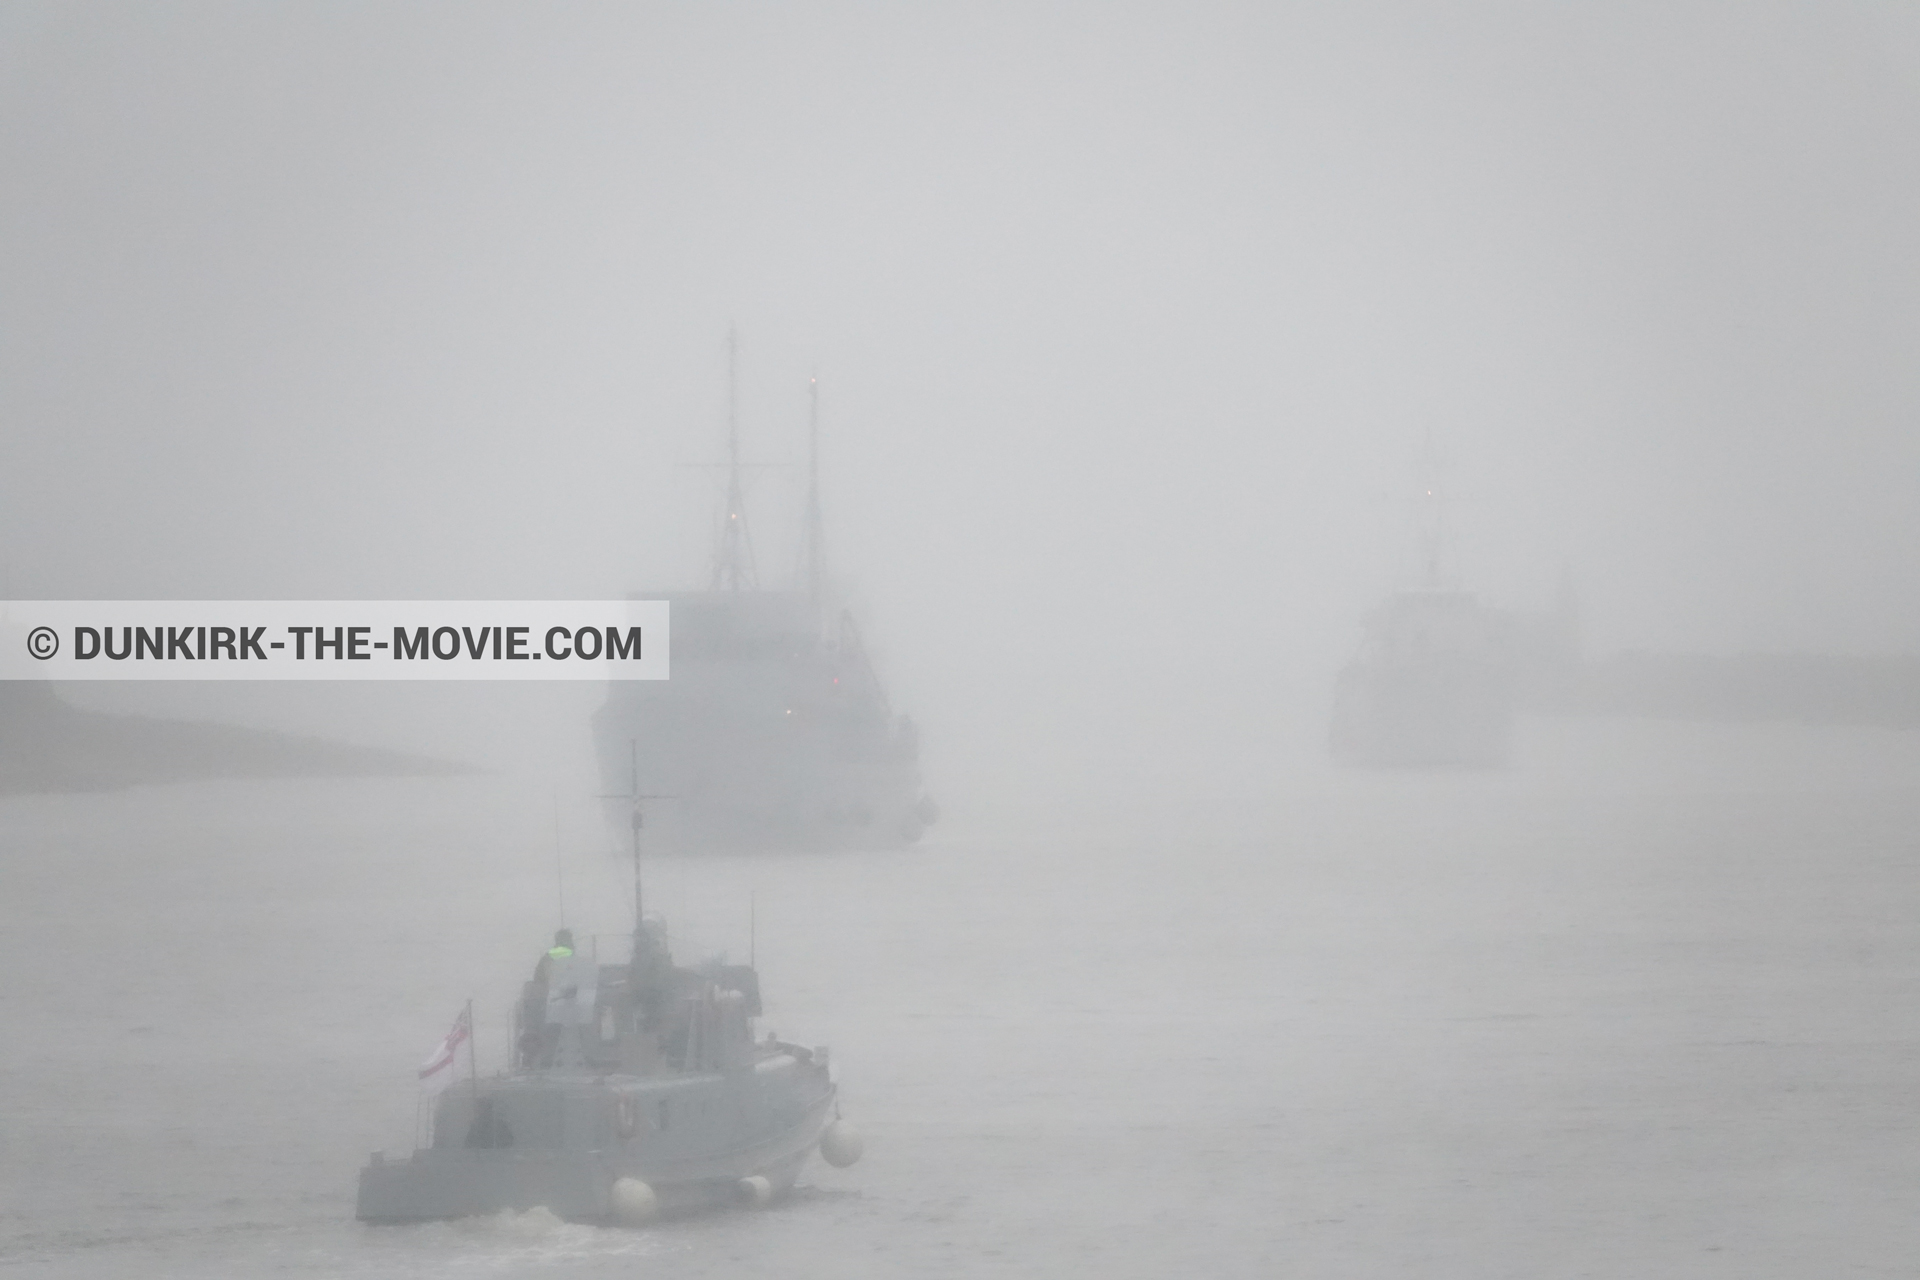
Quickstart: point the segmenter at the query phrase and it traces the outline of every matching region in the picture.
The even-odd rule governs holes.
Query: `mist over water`
[[[1297,769],[1263,793],[1201,803],[1111,797],[1102,812],[954,822],[908,853],[653,860],[648,887],[683,956],[744,955],[750,894],[770,1029],[834,1047],[848,1112],[868,1135],[869,1156],[849,1171],[812,1165],[792,1202],[634,1231],[557,1226],[540,1218],[382,1229],[352,1223],[352,1174],[370,1149],[405,1150],[414,1128],[412,1072],[450,1014],[473,997],[482,1070],[504,1056],[507,1007],[559,908],[546,795],[486,778],[213,784],[5,802],[4,958],[15,979],[0,1075],[6,1087],[4,1258],[25,1275],[629,1274],[638,1261],[663,1275],[1260,1274],[1288,1266],[1324,1274],[1532,1275],[1570,1263],[1638,1274],[1753,1276],[1903,1265],[1915,1241],[1900,1188],[1912,1175],[1913,846],[1919,760],[1912,737],[1875,730],[1539,723],[1528,735],[1525,768],[1453,778]],[[563,816],[566,917],[586,934],[623,929],[623,865]]]
[[[556,919],[619,934],[631,890],[592,758],[593,686],[113,685],[61,688],[74,705],[289,730],[478,765],[475,777],[227,782],[0,800],[0,1018],[0,1262],[40,1274],[773,1274],[1539,1274],[1758,1275],[1903,1265],[1916,1241],[1895,1189],[1910,1182],[1916,738],[1866,727],[1523,718],[1512,764],[1496,771],[1338,771],[1325,758],[1333,681],[1368,608],[1418,577],[1421,485],[1445,487],[1444,579],[1506,609],[1545,609],[1572,582],[1585,653],[1907,655],[1920,651],[1916,226],[1920,19],[1892,7],[961,6],[13,5],[0,28],[0,598],[587,599],[707,585],[727,410],[727,331],[740,333],[739,412],[760,583],[788,586],[798,568],[808,378],[820,377],[827,561],[895,704],[917,720],[941,824],[908,854],[660,860],[650,890],[690,953],[742,951],[750,895],[773,1027],[833,1049],[871,1154],[851,1171],[812,1166],[795,1203],[639,1233],[518,1220],[374,1232],[350,1222],[357,1163],[408,1142],[413,1068],[463,1000],[478,1001],[482,1052],[504,1052],[504,1008]]]

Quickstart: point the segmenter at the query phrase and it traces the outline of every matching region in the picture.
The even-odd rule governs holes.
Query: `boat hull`
[[[1436,665],[1423,669],[1352,671],[1344,674],[1338,690],[1330,733],[1331,752],[1341,763],[1378,768],[1496,768],[1509,761],[1515,717],[1509,683],[1499,671],[1465,664]]]
[[[916,730],[911,719],[894,713],[849,619],[835,633],[806,596],[775,592],[665,593],[672,612],[670,680],[613,683],[592,724],[612,830],[623,839],[631,817],[631,791],[668,799],[647,813],[650,848],[689,853],[901,848],[918,840],[938,813],[922,787]]]
[[[359,1176],[356,1217],[371,1224],[419,1222],[543,1208],[570,1222],[609,1223],[621,1220],[615,1209],[614,1184],[624,1178],[647,1183],[664,1214],[687,1212],[740,1201],[742,1179],[760,1176],[779,1192],[789,1187],[833,1120],[831,1092],[808,1105],[796,1123],[746,1145],[680,1152],[650,1150],[644,1134],[638,1142],[611,1141],[597,1148],[570,1149],[430,1147],[398,1160],[376,1154]]]
[[[1367,617],[1361,653],[1338,676],[1329,735],[1330,752],[1341,763],[1374,768],[1496,768],[1506,763],[1511,751],[1515,714],[1513,645],[1499,617],[1467,593],[1429,590],[1398,593]]]

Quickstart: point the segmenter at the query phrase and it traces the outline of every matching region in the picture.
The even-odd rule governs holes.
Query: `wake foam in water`
[[[516,1239],[544,1239],[570,1231],[594,1231],[588,1227],[572,1227],[543,1205],[523,1211],[504,1209],[492,1214],[460,1219],[451,1224],[454,1230],[471,1236]]]
[[[535,1274],[552,1265],[644,1257],[668,1251],[668,1244],[652,1232],[568,1223],[543,1206],[522,1211],[504,1210],[487,1215],[410,1227],[382,1227],[367,1233],[362,1242],[373,1247],[364,1253],[334,1256],[334,1264],[354,1274],[458,1277]]]

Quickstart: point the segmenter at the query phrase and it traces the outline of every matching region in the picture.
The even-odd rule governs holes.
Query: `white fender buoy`
[[[864,1150],[864,1142],[858,1130],[844,1120],[835,1120],[823,1134],[819,1143],[820,1154],[827,1163],[837,1168],[849,1167],[859,1160]]]
[[[753,1175],[739,1180],[737,1185],[743,1201],[755,1206],[763,1206],[771,1201],[773,1194],[772,1184],[765,1176]]]
[[[649,1184],[637,1178],[621,1177],[614,1182],[611,1190],[612,1210],[617,1220],[624,1224],[635,1225],[651,1221],[658,1214],[658,1198]]]

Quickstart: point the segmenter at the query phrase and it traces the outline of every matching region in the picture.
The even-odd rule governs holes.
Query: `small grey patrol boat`
[[[376,1224],[442,1219],[542,1207],[569,1221],[636,1223],[661,1214],[727,1203],[764,1203],[787,1190],[812,1151],[841,1168],[861,1155],[860,1136],[841,1119],[826,1050],[755,1037],[753,1020],[761,1011],[757,971],[750,965],[675,966],[662,925],[640,912],[636,809],[636,929],[629,959],[609,964],[560,944],[542,959],[516,1010],[515,1067],[508,1073],[452,1083],[437,1097],[430,1142],[403,1159],[376,1153],[360,1175],[356,1217]]]

